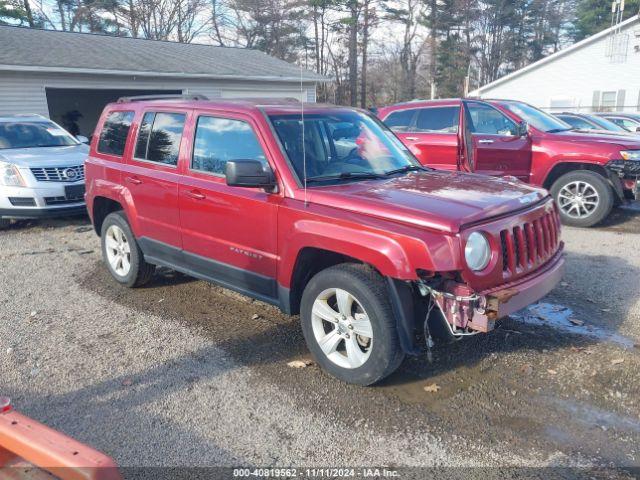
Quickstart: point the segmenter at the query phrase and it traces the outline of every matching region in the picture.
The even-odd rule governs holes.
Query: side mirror
[[[518,136],[523,137],[528,135],[528,123],[525,121],[523,121],[518,124]]]
[[[84,144],[89,144],[90,142],[88,138],[84,136],[80,135],[76,135],[76,137],[75,138],[80,142]]]
[[[226,162],[225,170],[226,182],[228,186],[233,186],[249,188],[263,188],[268,191],[273,191],[276,186],[275,178],[272,171],[268,166],[264,166],[262,162],[255,160],[230,160]]]

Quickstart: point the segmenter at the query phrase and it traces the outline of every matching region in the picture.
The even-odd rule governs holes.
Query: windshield
[[[303,127],[300,114],[273,115],[269,117],[292,165],[299,179],[304,179],[305,167],[308,182],[343,179],[368,178],[396,173],[407,170],[423,168],[391,131],[369,116],[359,112],[346,110],[341,112],[305,114]]]
[[[573,129],[570,125],[555,117],[543,111],[524,103],[516,102],[503,102],[501,105],[524,120],[530,125],[539,130],[544,132],[551,133],[565,131]]]
[[[628,133],[628,131],[622,127],[609,120],[605,118],[592,115],[586,115],[590,120],[606,130],[611,131]]]
[[[0,122],[0,149],[9,149],[62,146],[76,145],[80,143],[73,138],[70,134],[52,122],[44,121],[21,121],[19,122]]]

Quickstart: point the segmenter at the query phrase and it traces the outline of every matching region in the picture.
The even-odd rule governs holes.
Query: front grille
[[[12,206],[21,207],[31,207],[36,205],[35,200],[34,198],[26,197],[8,197],[10,202]]]
[[[560,242],[559,235],[559,218],[557,210],[553,209],[540,217],[531,221],[500,232],[504,278],[511,277],[518,274],[526,273],[540,265],[553,256],[557,250]]]
[[[63,196],[59,196],[57,197],[46,197],[44,198],[46,205],[51,206],[78,203],[83,201],[83,197],[73,198],[67,198]]]
[[[30,170],[38,182],[75,182],[84,180],[84,170],[83,165],[74,165],[76,166],[60,167],[54,167],[32,168]]]

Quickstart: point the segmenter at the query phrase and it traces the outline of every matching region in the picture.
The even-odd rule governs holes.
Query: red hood
[[[624,149],[636,150],[640,149],[640,139],[634,135],[607,133],[600,133],[580,131],[568,131],[550,134],[546,134],[557,140],[580,143],[592,143],[612,145],[613,144],[617,145]]]
[[[521,209],[537,202],[548,195],[545,190],[532,187],[520,182],[472,174],[434,171],[432,172],[418,172],[385,180],[369,180],[322,187],[313,187],[308,193],[310,202],[316,203],[392,220],[450,232],[457,232],[462,225],[480,221]]]

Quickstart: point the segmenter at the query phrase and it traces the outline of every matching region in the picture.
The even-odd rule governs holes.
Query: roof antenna
[[[300,65],[300,86],[301,108],[302,141],[303,165],[303,180],[304,198],[304,202],[305,208],[308,204],[307,199],[307,179],[306,156],[305,131],[304,104],[303,79],[303,68],[301,63]]]

